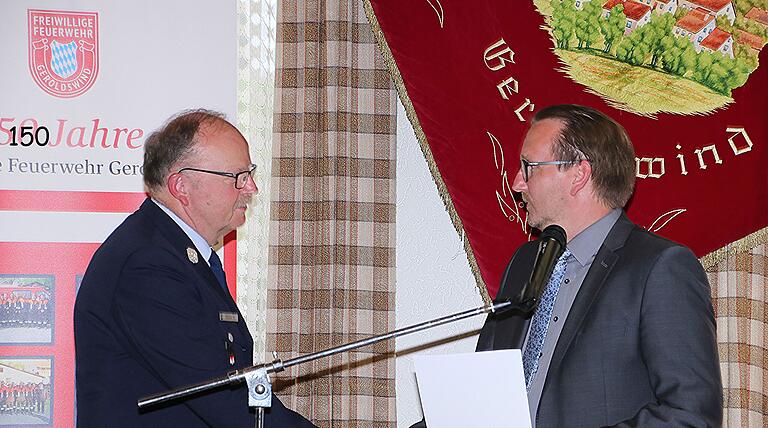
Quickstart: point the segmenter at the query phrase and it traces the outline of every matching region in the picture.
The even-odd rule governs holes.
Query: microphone
[[[539,239],[539,245],[531,276],[518,297],[518,302],[531,302],[530,310],[533,311],[537,305],[541,295],[548,282],[557,261],[565,250],[566,244],[566,233],[563,228],[558,225],[550,225],[544,229]]]

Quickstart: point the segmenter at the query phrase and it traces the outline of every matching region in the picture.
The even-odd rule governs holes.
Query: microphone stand
[[[256,428],[263,428],[264,412],[265,408],[271,407],[272,395],[272,386],[268,374],[280,372],[286,368],[394,338],[482,314],[505,312],[514,309],[527,313],[531,311],[538,303],[538,299],[530,299],[522,302],[516,302],[505,300],[406,327],[390,332],[331,348],[318,352],[283,361],[277,358],[270,363],[261,364],[230,372],[225,376],[200,383],[183,387],[166,392],[143,398],[138,401],[138,408],[142,410],[154,406],[176,400],[210,390],[245,382],[248,388],[248,406],[256,408]]]

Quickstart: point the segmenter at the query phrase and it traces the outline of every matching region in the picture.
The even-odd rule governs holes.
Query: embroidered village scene
[[[617,108],[652,117],[661,112],[687,115],[712,113],[733,102],[732,91],[744,85],[758,66],[758,56],[768,37],[768,0],[536,0],[535,5],[545,18],[554,46],[553,50],[563,64],[561,71]]]

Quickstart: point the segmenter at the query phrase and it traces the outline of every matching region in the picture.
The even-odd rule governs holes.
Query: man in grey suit
[[[522,348],[532,422],[536,427],[663,426],[719,427],[722,419],[722,390],[716,342],[716,331],[708,281],[700,264],[690,249],[653,234],[633,224],[621,210],[632,195],[635,178],[635,160],[633,147],[623,128],[607,116],[591,108],[573,105],[558,105],[539,110],[521,148],[521,167],[512,186],[525,200],[529,226],[541,230],[554,223],[565,228],[568,239],[557,284],[548,283],[551,300],[546,305],[544,297],[532,318],[513,313],[489,316],[481,332],[477,349],[482,350]],[[520,247],[506,269],[498,298],[513,298],[519,294],[529,277],[536,255],[537,243],[531,242]]]

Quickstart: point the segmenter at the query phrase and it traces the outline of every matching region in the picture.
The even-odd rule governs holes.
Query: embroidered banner
[[[512,2],[491,0],[473,2],[368,0],[367,12],[443,198],[458,231],[466,234],[468,255],[478,280],[492,298],[496,294],[503,269],[516,247],[530,237],[519,198],[510,188],[518,167],[519,147],[535,111],[547,105],[565,103],[587,104],[609,114],[626,128],[636,148],[637,190],[627,209],[630,217],[641,226],[689,246],[700,257],[767,226],[768,177],[766,173],[766,87],[768,83],[763,48],[768,32],[764,23],[765,3],[746,0],[597,0]]]

